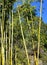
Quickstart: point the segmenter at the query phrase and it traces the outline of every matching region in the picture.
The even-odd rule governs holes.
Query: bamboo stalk
[[[39,55],[40,43],[40,35],[41,27],[41,23],[42,11],[42,0],[41,0],[40,9],[40,18],[39,23],[38,34],[38,54],[37,52],[38,56],[37,54],[38,61],[38,65],[39,65]]]
[[[7,62],[7,25],[6,28],[6,65],[8,65]]]
[[[0,53],[0,65],[1,65],[1,63],[2,59],[1,61],[2,57],[1,59],[2,54]],[[2,44],[2,41],[0,36],[0,44]],[[0,52],[2,52],[1,50],[1,46],[0,48]],[[1,19],[0,21],[1,23]],[[1,26],[0,28],[1,30]]]
[[[39,54],[40,42],[40,35],[41,27],[41,23],[42,11],[42,0],[41,0],[40,9],[40,17],[39,24],[38,35],[38,60],[39,58]]]
[[[0,50],[0,65],[1,65],[1,48]]]
[[[4,35],[4,46],[6,42],[5,41],[5,27],[4,27],[3,31]],[[3,10],[4,12],[3,11],[4,16],[3,14],[4,20],[4,24],[3,25],[5,26],[5,21],[6,23],[5,18],[5,10]],[[4,54],[4,64],[5,62],[5,53]],[[4,52],[5,52],[5,48],[4,47]],[[4,4],[5,4],[5,3],[4,2]]]
[[[11,65],[13,65],[13,59],[12,61],[13,54],[12,50],[13,52],[13,9],[12,11],[12,35],[11,46]]]
[[[4,47],[3,46],[4,42],[3,39],[4,41],[3,36],[3,27],[1,23],[1,49],[2,61],[2,65],[4,65]]]
[[[11,33],[10,28],[10,18],[9,21],[9,60],[10,62],[10,45],[11,41],[10,37]],[[11,63],[9,63],[9,64],[10,64]]]
[[[2,61],[2,65],[4,65],[5,61],[4,50],[4,22],[3,13],[3,9],[2,10],[2,17],[1,28],[1,51]],[[3,6],[1,7],[3,8]]]
[[[22,31],[21,19],[19,9],[18,11],[19,19],[21,31],[22,36],[23,40],[23,42],[25,49],[26,54],[27,58],[27,61],[28,65],[30,65],[28,54],[28,53],[25,40],[24,38],[23,29]]]

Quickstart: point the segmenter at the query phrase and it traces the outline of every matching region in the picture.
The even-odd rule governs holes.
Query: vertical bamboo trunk
[[[3,10],[3,5],[2,8],[2,17],[1,28],[1,51],[2,61],[2,65],[6,64],[5,63],[5,59],[4,52],[4,20],[3,15],[4,11]]]
[[[23,29],[22,31],[21,19],[19,9],[18,11],[19,19],[21,31],[22,36],[24,45],[27,58],[28,65],[30,65],[28,54],[28,53],[25,40],[24,38]]]
[[[13,9],[12,11],[12,15],[11,13],[12,17],[11,15],[12,19],[12,34],[11,45],[11,65],[13,65],[13,59],[12,61],[13,54],[12,50],[13,52]]]
[[[4,35],[4,47],[5,45],[5,27],[3,31]],[[6,26],[5,23],[5,9],[4,11],[4,16],[3,14],[4,18],[4,26]],[[5,47],[4,49],[4,64],[5,62]]]
[[[4,41],[4,45],[5,47],[6,42],[6,32],[5,28],[6,26],[5,21],[6,23],[5,18],[5,0],[3,0],[3,20],[4,18],[3,26],[4,28],[3,29],[4,39],[3,43]],[[4,55],[4,63],[6,64],[5,60],[6,60],[5,56],[6,58],[6,53]],[[6,51],[4,47],[4,51],[5,53]]]
[[[1,53],[2,51],[1,50],[1,46],[0,48],[0,65],[1,65],[1,60],[2,62],[1,58],[1,54],[2,55]],[[0,39],[0,46],[2,42],[1,41],[1,36]],[[0,27],[0,31],[1,33],[1,25]],[[0,21],[1,23],[1,18]],[[2,34],[0,34],[0,35],[1,35]]]
[[[10,37],[11,33],[10,28],[10,18],[9,21],[9,65],[10,65],[10,45],[11,41]],[[10,15],[10,14],[9,13],[9,15]]]
[[[1,22],[1,49],[2,61],[2,65],[4,65],[4,59],[5,61],[4,54],[4,41],[3,30],[3,26]]]
[[[1,48],[0,50],[0,65],[1,65]]]
[[[6,65],[8,65],[7,62],[7,25],[6,28]]]
[[[4,49],[4,65],[5,65],[5,47]],[[4,42],[3,40],[4,43],[4,47],[5,45],[5,30],[4,33]]]
[[[38,59],[38,63],[39,61],[39,54],[40,42],[40,35],[41,27],[41,23],[42,11],[42,0],[41,0],[40,9],[40,15],[39,26],[38,37],[38,57],[37,55]]]

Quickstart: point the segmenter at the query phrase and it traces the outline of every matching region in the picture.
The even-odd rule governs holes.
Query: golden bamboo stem
[[[39,54],[40,42],[40,35],[41,27],[41,23],[42,11],[42,0],[41,0],[40,9],[40,18],[39,23],[38,34],[38,60],[39,58]]]
[[[1,25],[1,51],[2,61],[2,65],[6,64],[5,63],[5,59],[4,52],[4,21],[3,14],[4,12],[2,8],[2,18],[1,22],[2,20]],[[3,9],[3,6],[2,7]]]
[[[6,65],[7,65],[7,25],[6,27]]]
[[[38,61],[38,65],[39,65],[39,55],[40,43],[40,35],[41,27],[41,23],[42,11],[42,0],[41,0],[40,9],[40,18],[39,23],[38,34],[38,54],[37,52],[38,56],[37,54]]]
[[[10,37],[11,33],[10,28],[10,18],[9,21],[9,60],[10,62],[10,45],[11,41]],[[11,63],[9,63],[9,64],[10,64]]]
[[[13,52],[13,9],[12,11],[12,36],[11,47],[11,65],[13,65],[13,59],[12,61],[13,54],[12,50]]]
[[[4,56],[4,49],[3,44],[4,46],[4,40],[3,42],[4,38],[3,33],[3,27],[1,22],[1,51],[2,61],[2,65],[4,65],[4,59],[5,61]]]

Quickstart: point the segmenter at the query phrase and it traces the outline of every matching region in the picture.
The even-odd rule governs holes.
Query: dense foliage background
[[[1,48],[2,50],[1,45],[2,47],[1,40],[1,24],[3,23],[2,20],[2,16],[3,18],[4,23],[3,25],[3,29],[2,29],[4,33],[5,31],[5,41],[6,39],[6,33],[7,35],[7,50],[6,49],[6,40],[3,44],[4,52],[5,61],[6,60],[6,50],[7,52],[7,61],[7,65],[11,65],[10,64],[12,65],[10,62],[11,62],[11,50],[12,36],[12,29],[11,31],[12,27],[12,16],[13,18],[13,41],[12,56],[12,61],[13,65],[23,65],[28,65],[27,60],[26,53],[23,40],[24,38],[26,45],[28,54],[30,62],[30,65],[32,65],[32,55],[34,58],[34,52],[35,50],[37,54],[37,52],[38,46],[37,48],[38,44],[38,37],[39,33],[38,35],[39,28],[39,25],[40,17],[36,16],[36,11],[37,13],[36,8],[36,6],[32,6],[29,4],[35,0],[16,0],[18,1],[14,0],[4,0],[4,2],[1,0],[0,1],[0,3],[3,3],[4,4],[3,8],[1,5],[3,4],[0,4],[0,65],[5,65],[6,63],[6,61],[5,64],[2,64],[3,60],[2,62],[2,57]],[[39,53],[40,51],[39,56],[40,61],[42,61],[42,64],[40,65],[47,65],[47,24],[44,23],[42,18],[41,17],[41,22],[40,37],[40,48]],[[14,3],[19,2],[19,1],[23,4],[19,5],[17,3],[17,7],[15,8],[13,7]],[[7,10],[3,10],[3,13],[2,14],[2,8],[5,9]],[[23,32],[24,37],[23,39],[22,33]],[[39,2],[38,1],[40,2],[41,1],[39,0],[35,2]],[[13,17],[12,14],[12,9],[13,11]],[[33,44],[34,42],[34,47],[33,49]],[[22,26],[22,30],[21,32],[21,28]],[[20,23],[21,20],[21,25]],[[4,13],[5,11],[5,15]],[[3,14],[3,16],[1,15]],[[10,45],[8,44],[10,43]],[[6,31],[7,29],[7,32]],[[9,41],[10,39],[10,42]],[[32,41],[33,39],[33,42]]]

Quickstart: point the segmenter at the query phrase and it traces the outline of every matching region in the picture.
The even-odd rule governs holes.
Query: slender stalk
[[[12,61],[13,53],[12,55],[13,51],[12,53],[13,49],[13,9],[12,12],[12,36],[11,47],[11,65],[13,65],[13,59]]]
[[[18,11],[19,19],[21,31],[22,36],[24,45],[27,58],[28,65],[30,65],[28,54],[28,53],[25,40],[24,38],[23,29],[22,31],[21,19],[19,9]]]
[[[4,52],[4,22],[3,13],[4,13],[2,8],[2,17],[1,28],[1,51],[2,61],[2,65],[4,65],[5,60],[4,62],[5,59]],[[3,6],[2,7],[3,9]]]
[[[10,37],[11,33],[10,28],[10,18],[9,21],[9,60],[10,62],[10,44],[11,42]],[[11,63],[9,63],[9,64],[10,64]]]
[[[1,50],[1,46],[0,48],[0,65],[1,65],[1,60],[2,62],[1,58],[1,54],[2,55],[1,53],[2,51]],[[1,37],[0,36],[0,46],[2,43]],[[1,26],[0,29],[1,31]],[[1,23],[1,19],[0,21]]]
[[[42,0],[41,0],[40,9],[40,16],[39,25],[38,36],[38,61],[39,59],[39,54],[40,42],[40,33],[41,27],[41,23],[42,11]]]
[[[0,65],[1,65],[1,47],[0,49]]]
[[[6,42],[5,41],[5,28],[3,29],[4,39],[4,46]],[[4,27],[5,25],[5,9],[4,11]],[[5,53],[4,54],[4,64],[5,62]],[[4,47],[4,52],[5,52],[5,48]]]
[[[4,65],[4,47],[3,46],[4,42],[3,39],[4,41],[3,36],[3,27],[1,23],[1,49],[2,61],[2,65]]]
[[[4,65],[5,63],[5,47],[4,49]],[[4,40],[3,41],[5,46],[5,30],[4,32]]]
[[[7,25],[6,27],[6,65],[7,65]]]

